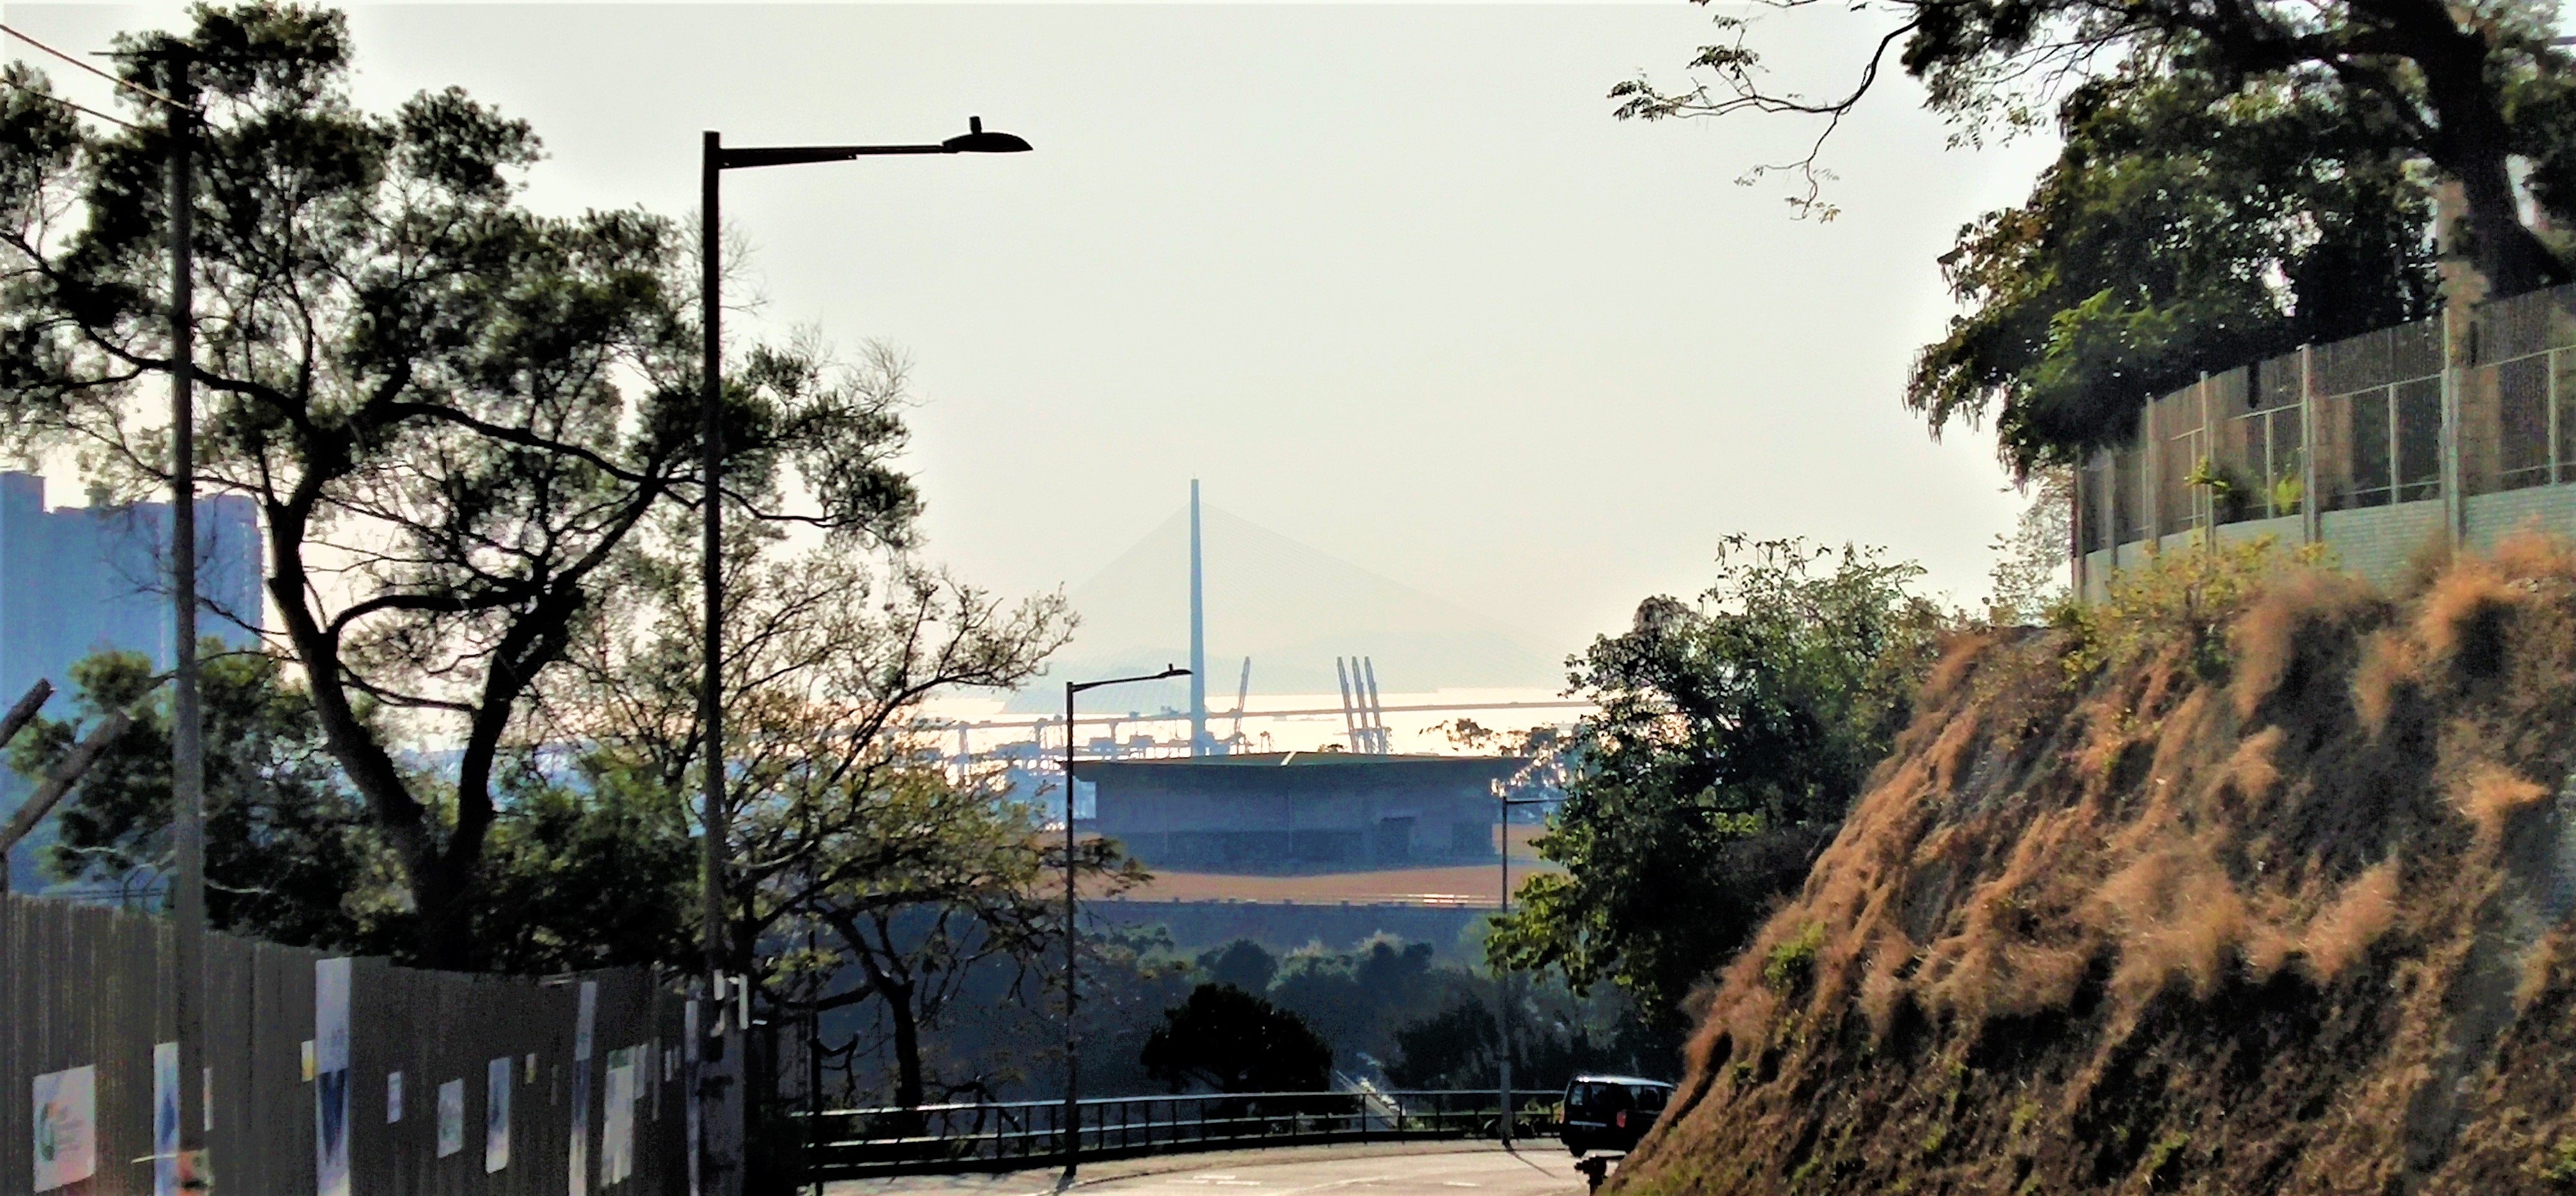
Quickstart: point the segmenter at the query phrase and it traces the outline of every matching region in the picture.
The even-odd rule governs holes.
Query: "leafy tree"
[[[869,1000],[880,1007],[896,1065],[895,1105],[912,1108],[927,1101],[930,1078],[923,1060],[923,1034],[940,1028],[965,992],[972,970],[990,961],[1009,968],[1014,991],[1027,992],[1030,967],[1051,944],[1061,943],[1062,901],[1048,897],[1049,862],[1042,823],[1025,805],[1002,802],[982,786],[955,784],[928,770],[914,770],[895,776],[859,804],[858,817],[873,825],[850,836],[875,846],[876,857],[809,901],[810,916],[829,930],[835,948],[817,961],[825,966],[854,963],[858,983],[804,1004],[818,1010]]]
[[[2212,372],[2426,315],[2437,294],[2427,198],[2390,134],[2330,89],[2303,86],[2237,87],[2200,74],[2126,75],[2083,84],[2060,108],[2064,148],[2024,204],[1971,223],[1941,264],[1955,297],[1969,310],[1918,357],[1906,399],[1935,428],[1994,412],[2003,453],[2021,471],[2076,461],[2089,449],[2127,440],[2142,402]]]
[[[1406,943],[1392,936],[1377,936],[1347,954],[1308,949],[1290,954],[1268,990],[1272,1001],[1304,1018],[1334,1047],[1340,1065],[1358,1072],[1393,1052],[1393,1029],[1419,1010],[1435,1007],[1466,977],[1458,970],[1434,968],[1434,949],[1430,943]]]
[[[1010,991],[1023,996],[1024,965],[1061,941],[1061,908],[1046,895],[1063,860],[1029,808],[1006,801],[985,776],[945,774],[921,759],[923,702],[954,688],[1016,688],[1068,635],[1071,621],[1060,595],[1010,603],[900,554],[866,556],[834,544],[794,548],[775,529],[752,529],[730,541],[725,566],[730,650],[725,662],[728,864],[722,885],[728,970],[754,978],[776,1029],[834,1010],[869,1005],[893,1058],[893,1101],[907,1107],[950,1092],[923,1043],[993,966],[1011,974]],[[548,737],[585,745],[587,769],[678,810],[696,806],[706,738],[697,697],[700,614],[688,523],[679,519],[641,535],[614,568],[621,583],[580,622],[563,677],[545,690]],[[1105,839],[1083,844],[1076,868],[1113,890],[1141,876]],[[870,348],[866,386],[887,397],[901,394],[902,362],[887,349]],[[777,1075],[756,1075],[755,1103],[774,1099]]]
[[[1487,945],[1497,967],[1560,970],[1579,991],[1606,979],[1625,990],[1659,1029],[1687,1021],[1680,1004],[1690,988],[1744,941],[1774,897],[1795,885],[1910,714],[1913,686],[1929,664],[1945,617],[1911,590],[1921,569],[1854,548],[1830,549],[1799,540],[1754,542],[1738,536],[1723,543],[1716,582],[1695,604],[1660,596],[1641,603],[1632,630],[1600,639],[1573,661],[1572,690],[1600,704],[1568,737],[1567,797],[1537,849],[1567,870],[1530,877]]]
[[[551,757],[524,758],[504,779],[503,798],[487,862],[487,896],[479,911],[481,953],[493,968],[522,973],[552,973],[627,965],[669,965],[697,958],[696,925],[700,850],[687,806],[668,794],[636,786],[624,775],[600,772],[592,759],[556,776],[537,766]]]
[[[194,8],[189,32],[120,37],[121,67],[137,85],[166,90],[173,52],[188,51],[188,85],[205,97],[195,207],[201,488],[248,496],[261,510],[270,594],[326,744],[395,860],[413,906],[411,958],[450,968],[486,962],[476,914],[490,899],[488,863],[500,783],[541,686],[555,673],[628,544],[655,514],[708,500],[695,483],[699,420],[692,252],[679,226],[638,210],[541,217],[516,203],[521,177],[540,155],[533,131],[454,90],[422,93],[383,115],[354,105],[346,21],[333,11],[260,1]],[[169,366],[161,116],[128,93],[142,127],[91,134],[27,91],[42,81],[22,74],[0,114],[0,141],[13,147],[0,178],[0,404],[12,444],[26,452],[78,445],[92,478],[125,498],[167,488],[166,434],[136,384]],[[918,505],[908,482],[886,462],[903,437],[889,402],[795,347],[743,353],[725,397],[726,499],[756,518],[798,517],[850,539],[900,541]],[[454,770],[433,779],[405,767],[402,745],[426,739],[456,743]]]
[[[398,891],[388,884],[388,863],[360,802],[326,753],[308,695],[285,678],[280,660],[265,653],[229,653],[211,639],[206,646],[201,691],[205,723],[207,913],[216,928],[276,942],[334,950],[381,951],[404,930]],[[169,691],[140,653],[106,652],[76,662],[70,675],[78,713],[66,720],[40,719],[11,745],[11,763],[24,777],[39,778],[99,719],[119,709],[135,718],[128,730],[107,746],[56,815],[58,836],[47,863],[64,880],[107,884],[150,883],[171,867]]]
[[[2059,467],[2040,470],[2025,487],[2030,499],[2009,533],[1999,533],[1990,545],[1997,558],[1990,572],[1987,617],[1998,625],[2035,623],[2047,619],[2052,611],[2071,598],[2070,549],[2073,542],[2074,471]]]
[[[1460,1000],[1430,1015],[1400,1027],[1393,1033],[1397,1052],[1385,1069],[1389,1082],[1398,1089],[1447,1089],[1481,1087],[1498,1083],[1501,1032],[1490,1002]],[[1541,1082],[1523,1073],[1517,1073],[1514,1088]]]
[[[1331,1087],[1333,1050],[1304,1019],[1262,998],[1227,985],[1200,984],[1183,1004],[1166,1011],[1164,1024],[1149,1036],[1140,1059],[1149,1074],[1178,1092],[1195,1083],[1221,1093],[1316,1092]]]
[[[1198,969],[1210,982],[1257,994],[1266,992],[1280,971],[1278,958],[1251,939],[1237,939],[1222,947],[1200,954],[1196,961]]]
[[[2521,219],[2508,160],[2519,154],[2537,161],[2537,189],[2546,204],[2564,201],[2576,147],[2556,137],[2569,123],[2569,58],[2553,46],[2555,8],[2542,5],[2456,6],[2433,0],[2266,0],[2221,5],[2163,0],[2107,6],[2084,0],[1879,0],[1850,10],[1876,19],[1875,39],[1849,91],[1813,98],[1773,89],[1750,33],[1752,18],[1731,13],[1716,19],[1724,40],[1701,47],[1690,66],[1710,73],[1675,91],[1638,77],[1612,88],[1621,115],[1648,119],[1753,112],[1802,116],[1822,122],[1818,145],[1874,88],[1891,57],[1924,86],[1927,107],[1951,120],[1962,139],[2031,126],[2051,101],[2095,78],[2197,76],[2216,81],[2222,92],[2317,92],[2350,123],[2428,161],[2461,186],[2474,260],[2497,292],[2510,296],[2568,279],[2568,269]],[[1818,211],[1816,155],[1786,164],[1806,185],[1792,202]],[[1803,8],[1809,0],[1766,0],[1773,8]]]
[[[2571,270],[2550,240],[2525,222],[2514,167],[2527,163],[2529,196],[2562,228],[2576,203],[2576,80],[2550,5],[2454,5],[2435,0],[2270,0],[2217,4],[2167,0],[2104,6],[2087,0],[1878,0],[1848,9],[1874,29],[1850,89],[1815,97],[1773,86],[1748,15],[1719,16],[1722,37],[1692,58],[1693,82],[1671,89],[1639,77],[1612,88],[1620,116],[1650,119],[1760,112],[1818,121],[1818,137],[1802,157],[1753,171],[1789,170],[1802,182],[1789,200],[1803,212],[1830,217],[1819,161],[1831,134],[1895,64],[1923,84],[1925,105],[1951,122],[1954,143],[2029,130],[2054,111],[2070,143],[2027,205],[1971,227],[1951,264],[1953,285],[1978,311],[1928,350],[1908,397],[1935,428],[1998,404],[2006,455],[2022,468],[2114,437],[2142,399],[2210,367],[2419,312],[2427,294],[2423,181],[2404,178],[2412,162],[2457,185],[2462,217],[2458,244],[2497,297],[2568,282]],[[1765,0],[1774,9],[1804,8],[1810,0]]]

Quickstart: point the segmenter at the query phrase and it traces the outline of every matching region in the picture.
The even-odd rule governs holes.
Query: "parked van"
[[[1588,1151],[1626,1152],[1631,1149],[1662,1112],[1675,1089],[1671,1083],[1633,1077],[1606,1075],[1579,1075],[1570,1082],[1557,1116],[1560,1140],[1578,1159]]]

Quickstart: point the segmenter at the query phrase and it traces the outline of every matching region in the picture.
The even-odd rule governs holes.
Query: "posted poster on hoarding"
[[[178,1196],[177,1163],[179,1128],[179,1043],[155,1044],[153,1058],[153,1155],[155,1196]]]
[[[487,1070],[487,1094],[485,1148],[485,1168],[488,1173],[496,1173],[508,1167],[510,1155],[510,1112],[512,1059],[505,1056],[490,1061]]]
[[[574,1064],[571,1082],[570,1124],[572,1132],[568,1150],[570,1196],[588,1196],[590,1140],[590,1078],[598,988],[597,982],[584,982],[580,985],[574,1047]]]
[[[461,1153],[464,1144],[465,1096],[463,1079],[456,1079],[441,1084],[438,1089],[437,1112],[437,1156],[442,1158]]]
[[[316,961],[314,1056],[317,1196],[351,1196],[350,1152],[349,1148],[351,1089],[350,1009],[353,961],[346,957]]]
[[[635,1049],[625,1049],[609,1052],[607,1063],[602,1151],[602,1187],[620,1182],[632,1175],[636,1093]]]
[[[683,1009],[683,1036],[684,1064],[682,1094],[685,1129],[685,1162],[689,1196],[701,1196],[701,1108],[696,1094],[699,1058],[699,1002],[693,999],[686,1002]]]
[[[33,1085],[33,1192],[47,1192],[90,1179],[96,1172],[95,1109],[95,1066],[86,1066],[34,1076]]]

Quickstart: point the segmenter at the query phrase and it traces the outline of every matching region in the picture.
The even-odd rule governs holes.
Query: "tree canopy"
[[[261,511],[269,594],[328,748],[393,855],[415,908],[413,958],[433,965],[472,966],[500,775],[523,746],[531,698],[558,667],[626,545],[658,513],[709,501],[696,484],[698,386],[690,241],[672,220],[635,210],[544,217],[517,204],[520,180],[541,155],[534,131],[453,89],[418,94],[388,114],[362,111],[351,98],[352,47],[339,13],[260,0],[194,8],[189,32],[120,37],[121,68],[136,85],[202,95],[194,195],[200,410],[198,487],[248,496]],[[0,175],[0,417],[13,450],[79,449],[90,477],[122,498],[167,490],[167,422],[138,384],[168,370],[165,139],[160,112],[130,93],[139,127],[91,133],[39,96],[42,79],[18,70],[0,110],[0,140],[13,148]],[[900,542],[919,504],[888,458],[903,443],[891,396],[793,346],[740,351],[725,397],[726,499],[756,518],[800,518],[850,540]],[[454,769],[434,778],[406,766],[400,744],[433,737],[456,743]]]
[[[1613,87],[1619,115],[1649,119],[1759,112],[1821,122],[1815,146],[1785,168],[1801,181],[1790,201],[1809,214],[1832,215],[1821,166],[1832,130],[1899,66],[1963,143],[2030,129],[2054,116],[2067,148],[2024,204],[1971,225],[1944,266],[1970,313],[1925,352],[1906,399],[1938,431],[1951,419],[1995,416],[2015,466],[2066,460],[2125,431],[2140,402],[2204,369],[2231,368],[2267,352],[2421,314],[2430,297],[2428,187],[2438,179],[2457,184],[2462,216],[2457,242],[2496,296],[2513,296],[2572,278],[2559,247],[2525,221],[2518,163],[2530,198],[2564,225],[2576,196],[2576,63],[2554,44],[2555,7],[2525,4],[2458,6],[2434,0],[2265,0],[2215,4],[2194,0],[1869,0],[1849,7],[1871,41],[1849,88],[1814,97],[1774,86],[1756,34],[1758,14],[1718,16],[1723,39],[1699,49],[1690,86],[1664,87],[1640,76]],[[1765,0],[1772,10],[1809,8],[1813,0]]]
[[[1148,1073],[1180,1092],[1194,1085],[1221,1093],[1316,1092],[1331,1088],[1333,1048],[1299,1016],[1281,1009],[1267,1000],[1229,985],[1200,984],[1181,1005],[1165,1012],[1165,1024],[1151,1032],[1140,1058]]]
[[[2061,108],[2062,151],[2022,205],[1983,216],[1940,261],[1954,297],[1968,310],[1917,358],[1905,399],[1935,427],[1992,414],[2003,453],[2021,471],[2077,461],[2086,450],[2128,440],[2142,402],[2210,373],[2428,315],[2437,299],[2429,197],[2382,130],[2327,88],[2230,88],[2206,75],[2123,76],[2082,84]]]
[[[1630,631],[1600,638],[1573,662],[1572,690],[1599,702],[1558,749],[1571,755],[1563,803],[1537,848],[1566,871],[1533,876],[1518,890],[1519,909],[1500,920],[1487,949],[1498,966],[1559,969],[1579,988],[1606,981],[1618,984],[1662,1028],[1686,1021],[1682,998],[1757,927],[1771,897],[1796,883],[1911,713],[1912,689],[1930,662],[1944,615],[1910,590],[1921,570],[1854,548],[1733,537],[1720,550],[1717,581],[1694,603],[1658,596],[1641,604]]]
[[[404,916],[397,896],[381,882],[386,861],[360,802],[328,758],[307,696],[284,677],[279,660],[263,653],[228,653],[209,640],[202,677],[207,803],[206,874],[208,919],[217,928],[293,945],[380,952],[402,937]],[[37,779],[98,720],[120,709],[135,719],[125,733],[109,742],[56,816],[57,835],[46,862],[57,878],[94,885],[150,887],[169,868],[171,773],[169,692],[145,655],[109,651],[78,662],[71,671],[72,716],[39,720],[11,744],[11,764],[24,776]]]

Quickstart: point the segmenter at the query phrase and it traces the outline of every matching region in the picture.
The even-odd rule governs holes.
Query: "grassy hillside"
[[[1951,647],[1912,727],[1798,894],[1718,979],[1680,1100],[1614,1182],[1624,1193],[1941,1192],[2478,1193],[2576,1191],[2576,941],[2565,921],[2576,897],[2576,579],[2576,554],[2528,537],[2487,556],[2428,564],[2404,594],[2380,595],[2347,578],[2242,552],[2179,555],[2069,626],[1970,638]]]

